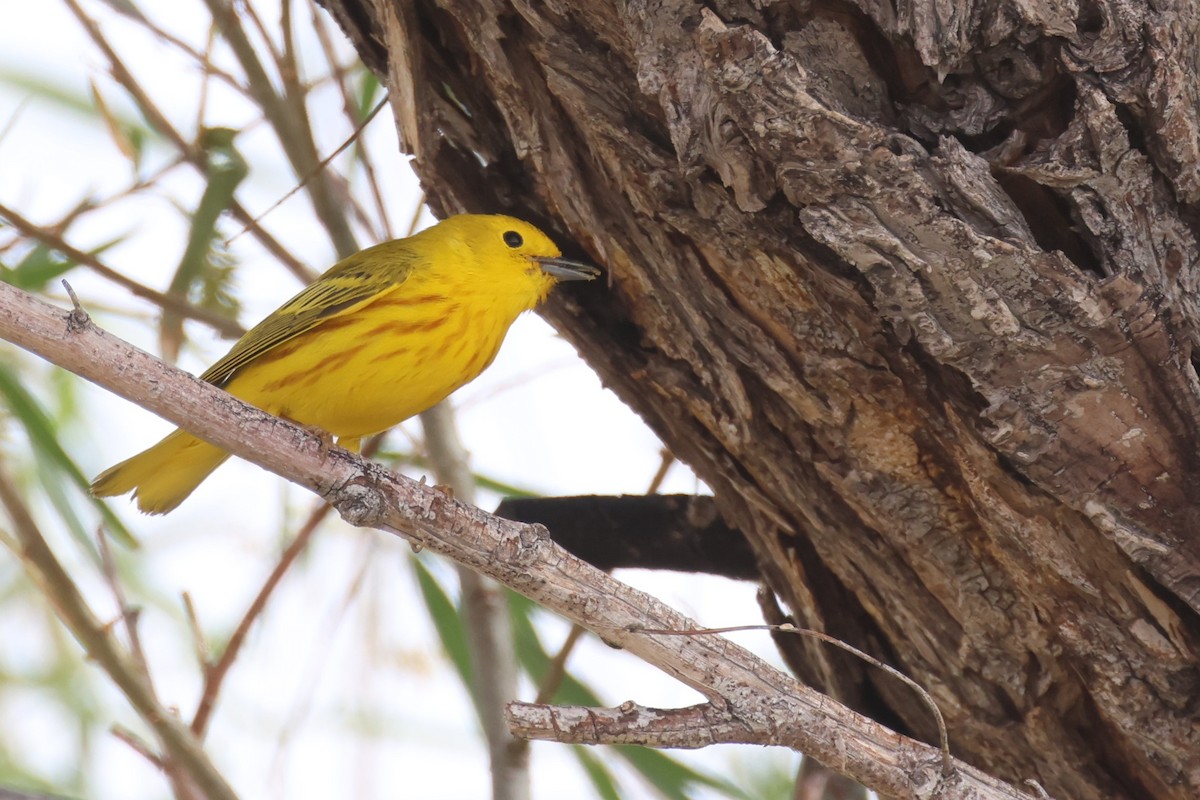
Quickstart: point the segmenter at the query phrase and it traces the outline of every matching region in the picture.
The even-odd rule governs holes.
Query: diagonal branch
[[[236,321],[224,315],[191,304],[181,297],[161,292],[136,282],[105,264],[96,256],[73,246],[60,235],[27,219],[13,209],[0,203],[0,217],[26,238],[43,244],[110,281],[127,289],[134,295],[187,318],[201,322],[211,327],[225,337],[234,338],[241,336],[246,331]]]
[[[128,701],[154,731],[165,753],[161,764],[176,785],[194,786],[197,793],[210,800],[235,800],[235,795],[185,724],[159,701],[143,668],[118,641],[113,629],[95,616],[80,590],[46,542],[15,487],[0,468],[0,503],[12,522],[17,545],[13,553],[19,557],[29,576],[53,605],[56,613],[93,661],[100,665],[122,692]]]
[[[206,161],[202,150],[194,143],[187,141],[155,103],[122,60],[116,50],[104,35],[97,23],[85,14],[77,0],[65,0],[67,5],[91,39],[108,60],[112,77],[127,91],[139,110],[155,130],[169,140],[186,161],[203,174]],[[315,278],[315,273],[302,263],[277,240],[267,232],[241,204],[235,200],[230,206],[230,210],[238,220],[250,230],[259,243],[299,279],[306,284]]]
[[[899,798],[1022,798],[1030,796],[957,761],[950,776],[943,775],[938,749],[902,736],[808,688],[725,638],[651,634],[645,629],[684,631],[697,628],[694,622],[653,597],[625,585],[553,544],[543,528],[500,519],[342,450],[324,445],[318,436],[254,408],[95,327],[82,309],[66,313],[8,285],[0,285],[0,336],[149,409],[214,444],[313,491],[328,500],[349,523],[389,531],[494,578],[686,683],[753,729],[764,725],[777,732],[777,740],[811,755],[884,794]]]

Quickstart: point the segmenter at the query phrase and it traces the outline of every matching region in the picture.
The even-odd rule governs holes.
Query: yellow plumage
[[[538,228],[512,217],[460,214],[407,239],[381,243],[340,262],[246,334],[201,378],[270,413],[332,433],[342,445],[356,450],[361,437],[385,430],[437,403],[482,372],[494,358],[508,330],[519,314],[538,305],[559,280],[593,279],[599,271],[561,258],[560,250]],[[103,472],[91,485],[95,496],[114,496],[133,491],[141,511],[153,514],[170,512],[228,457],[227,453],[179,429],[149,449]]]

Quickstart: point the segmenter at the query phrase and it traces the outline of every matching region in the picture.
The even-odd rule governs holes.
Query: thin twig
[[[90,315],[83,307],[78,297],[70,283],[65,278],[60,281],[72,303],[73,308],[68,317],[68,327],[72,330],[80,330],[90,323]]]
[[[127,745],[151,764],[158,769],[165,771],[165,766],[162,759],[154,752],[149,745],[133,732],[120,724],[115,724],[109,729],[113,736]]]
[[[209,86],[212,74],[212,62],[211,58],[216,39],[216,31],[210,28],[206,41],[206,48],[200,63],[202,73],[204,77],[200,84],[200,91],[196,106],[196,129],[203,131],[206,127],[205,123],[209,97]]]
[[[541,682],[534,704],[543,704],[548,703],[560,686],[566,675],[566,663],[581,639],[585,629],[577,624],[573,624],[561,647],[552,660],[546,674]],[[647,489],[646,494],[658,494],[667,473],[675,461],[674,455],[664,447],[660,452],[661,462]],[[529,740],[522,740],[527,748]]]
[[[0,216],[25,237],[38,241],[76,262],[87,267],[100,276],[127,289],[134,295],[150,301],[163,308],[169,309],[183,316],[206,324],[229,338],[240,336],[245,331],[236,321],[219,314],[195,306],[177,297],[160,292],[130,279],[105,264],[98,258],[73,246],[51,229],[37,225],[5,205],[0,204]]]
[[[251,21],[255,29],[263,41],[263,45],[269,54],[272,61],[277,64],[281,61],[282,55],[279,49],[275,44],[265,24],[259,15],[254,3],[242,3],[242,11]]]
[[[234,793],[185,726],[159,702],[140,669],[106,626],[98,620],[75,583],[58,560],[42,535],[20,495],[4,470],[0,468],[0,501],[12,521],[20,547],[14,552],[29,575],[92,660],[101,666],[157,736],[166,756],[164,762],[181,772],[201,791],[206,800],[236,800]]]
[[[415,233],[425,206],[426,194],[422,191],[414,208],[413,214],[410,218],[406,236],[411,236]]]
[[[140,610],[131,606],[128,602],[120,582],[116,566],[104,527],[100,526],[97,531],[97,541],[102,573],[116,603],[125,628],[133,658],[138,665],[147,684],[151,691],[155,691],[149,665],[140,638],[138,627]],[[64,281],[70,293],[75,298],[68,284]]]
[[[204,689],[190,728],[200,739],[204,736],[224,680],[233,664],[253,625],[261,615],[269,599],[299,555],[304,551],[315,532],[332,510],[328,504],[321,502],[314,507],[309,516],[280,558],[243,616],[217,662],[209,666],[210,660],[206,654],[201,663],[206,664]],[[375,454],[384,441],[384,436],[380,435],[369,439],[362,449],[363,457],[369,457]],[[193,625],[199,631],[198,622]]]
[[[309,5],[313,27],[323,50],[333,78],[340,91],[343,103],[343,112],[351,126],[359,127],[361,122],[358,117],[359,109],[349,84],[349,72],[338,59],[328,15],[318,8],[315,0],[309,0]],[[360,153],[360,161],[370,189],[381,229],[377,229],[375,236],[377,240],[394,239],[395,237],[386,208],[380,184],[377,178],[374,163],[365,137],[360,137],[358,145]]]
[[[673,636],[704,636],[749,631],[767,631],[798,635],[814,638],[844,650],[901,681],[914,690],[931,711],[937,725],[943,764],[943,775],[948,776],[954,772],[953,760],[950,751],[948,733],[942,713],[931,695],[918,683],[904,674],[861,650],[841,640],[819,631],[797,627],[789,623],[779,625],[757,624],[683,630],[651,629],[634,626],[626,629],[643,634]]]
[[[1033,779],[1026,779],[1023,783],[1033,789],[1041,800],[1053,800],[1041,784],[1037,781]]]
[[[318,633],[316,639],[325,643],[325,647],[316,648],[303,666],[304,671],[298,685],[305,686],[310,689],[298,697],[281,726],[273,757],[266,773],[271,784],[280,785],[283,781],[282,769],[285,751],[310,713],[317,696],[316,688],[329,665],[333,642],[338,631],[345,628],[343,621],[350,608],[361,594],[372,566],[377,561],[373,557],[379,547],[379,540],[372,538],[363,538],[360,542],[363,551],[357,569],[348,586],[340,604],[332,611],[323,626],[324,630]]]
[[[559,689],[566,674],[566,662],[587,629],[573,623],[560,649],[551,661],[539,687],[534,703],[541,704],[548,703]]]
[[[457,568],[461,590],[460,604],[466,633],[466,643],[472,665],[472,695],[488,747],[492,779],[492,800],[526,800],[532,795],[527,748],[518,747],[505,719],[505,706],[517,696],[517,663],[508,601],[503,589],[493,581],[459,564]],[[469,456],[459,436],[452,406],[444,401],[420,415],[425,437],[426,450],[438,483],[450,487],[457,498],[466,503],[474,503],[476,485],[469,464]]]
[[[3,128],[0,131],[0,143],[1,145],[15,127],[18,121],[29,104],[33,99],[35,95],[30,94],[21,99],[11,113]]]
[[[652,479],[646,494],[651,495],[658,493],[670,469],[676,461],[675,455],[665,448],[660,449],[660,465]]]
[[[192,635],[194,651],[197,659],[197,663],[201,666],[202,671],[207,672],[211,665],[211,654],[206,641],[193,600],[188,592],[184,590],[181,594],[181,600],[190,631]]]
[[[204,0],[218,28],[245,72],[250,89],[274,131],[296,175],[304,176],[317,172],[306,186],[314,211],[329,235],[339,258],[343,258],[359,250],[343,208],[343,192],[337,191],[335,176],[317,169],[319,159],[312,129],[302,103],[296,106],[277,94],[263,64],[238,20],[236,12],[228,0]]]
[[[76,0],[64,0],[91,39],[108,60],[112,77],[128,92],[141,113],[155,130],[170,141],[187,162],[203,174],[206,168],[206,157],[202,149],[185,139],[153,101],[123,62],[98,25],[82,9]],[[235,200],[229,209],[239,221],[251,229],[259,243],[304,283],[309,283],[316,277],[316,273],[302,263],[262,227],[254,223],[252,215]]]
[[[168,43],[195,61],[205,73],[221,79],[229,88],[249,99],[249,94],[245,86],[238,81],[235,76],[211,63],[206,54],[198,51],[187,42],[160,26],[144,15],[123,13],[123,16],[146,29],[155,39]],[[121,14],[122,8],[120,3],[113,3],[109,6]]]
[[[322,172],[329,164],[333,160],[352,144],[366,126],[388,102],[386,96],[376,106],[364,120],[360,126],[335,150],[319,162],[314,168],[283,195],[254,218],[251,224],[256,224],[302,189],[306,188],[309,182]],[[226,240],[225,244],[229,245],[247,231],[247,227],[243,230]]]
[[[311,512],[305,523],[283,553],[243,616],[218,660],[205,671],[204,687],[190,728],[199,739],[204,737],[223,683],[251,629],[265,608],[268,600],[288,570],[306,547],[320,524],[328,515],[331,509],[327,504],[322,503]]]

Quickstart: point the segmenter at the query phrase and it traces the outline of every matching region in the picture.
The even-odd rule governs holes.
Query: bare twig
[[[390,532],[496,579],[700,691],[745,730],[772,730],[772,743],[805,752],[885,795],[906,799],[960,797],[972,792],[979,798],[1014,800],[1031,796],[955,760],[953,775],[944,776],[940,751],[891,731],[795,680],[723,637],[673,635],[697,628],[695,623],[655,598],[626,585],[566,552],[536,527],[502,520],[338,448],[327,447],[319,436],[258,410],[92,326],[70,332],[66,314],[11,286],[0,283],[0,336],[147,408],[226,451],[257,464],[321,495],[350,523]],[[180,726],[185,742],[196,743]]]
[[[97,24],[82,9],[76,0],[64,0],[91,39],[108,60],[112,76],[130,95],[140,112],[157,132],[168,139],[186,161],[203,174],[206,168],[206,158],[202,149],[187,140],[170,122],[126,66]],[[230,210],[238,220],[251,229],[259,243],[277,259],[302,282],[309,284],[317,275],[293,255],[277,240],[253,221],[253,216],[235,200],[230,206]]]
[[[191,730],[199,738],[203,739],[223,683],[252,627],[265,608],[268,600],[290,567],[304,550],[319,526],[331,509],[327,504],[322,503],[311,512],[308,519],[285,550],[243,616],[217,662],[205,670],[203,691],[191,724]]]
[[[206,800],[236,800],[233,791],[217,771],[197,741],[179,719],[159,702],[141,670],[115,638],[111,630],[97,619],[76,585],[50,549],[16,489],[4,472],[0,469],[0,502],[12,521],[20,547],[14,554],[18,556],[27,573],[54,608],[59,617],[83,647],[91,659],[101,666],[149,726],[153,729],[166,756],[163,762],[169,765],[168,774],[178,770],[187,776],[188,783],[196,786]]]
[[[135,733],[124,726],[119,724],[114,724],[110,730],[113,736],[123,742],[149,763],[159,770],[165,771],[166,767],[161,759],[153,750],[150,745]]]
[[[1027,779],[1022,782],[1026,785],[1031,787],[1037,794],[1040,800],[1052,800],[1051,796],[1045,790],[1038,781],[1031,779]]]
[[[320,683],[322,676],[331,663],[331,645],[338,631],[345,628],[344,620],[350,608],[359,597],[375,560],[372,556],[379,548],[379,542],[364,538],[359,543],[363,555],[358,560],[358,567],[337,608],[332,610],[320,631],[316,633],[317,640],[327,643],[326,647],[316,648],[303,666],[303,673],[298,684],[310,689],[297,697],[279,730],[275,751],[267,774],[272,783],[282,783],[287,748],[309,714],[316,699],[316,688]]]
[[[163,308],[169,309],[184,317],[207,324],[225,336],[233,338],[244,334],[244,329],[234,320],[188,303],[179,297],[163,293],[132,280],[106,265],[98,258],[73,246],[51,229],[33,223],[11,208],[0,203],[0,216],[25,237],[38,241],[78,263],[89,268],[98,275],[129,290],[134,295],[150,301]]]
[[[953,760],[950,752],[948,734],[942,713],[930,694],[917,682],[890,666],[849,644],[819,631],[800,628],[790,624],[771,625],[767,624],[750,624],[744,625],[686,630],[664,630],[642,629],[642,633],[673,636],[696,636],[717,635],[734,632],[755,631],[767,631],[799,635],[819,640],[844,650],[864,661],[896,678],[914,690],[930,710],[935,720],[939,733],[939,739],[943,765],[943,775],[949,775],[953,770]]]
[[[195,606],[189,593],[185,591],[180,595],[188,625],[193,639],[193,647],[198,663],[206,675],[211,666],[211,656]]]
[[[548,703],[559,688],[566,675],[566,663],[584,633],[586,629],[577,624],[573,624],[569,630],[567,636],[559,650],[551,661],[546,673],[543,677],[534,703],[541,704]]]
[[[33,99],[34,95],[30,94],[21,99],[11,113],[8,119],[0,130],[0,145],[5,140],[14,128],[25,110]]]
[[[233,664],[251,629],[260,616],[283,577],[308,545],[322,522],[326,519],[332,509],[327,503],[322,502],[317,504],[283,553],[243,616],[217,662],[211,665],[206,653],[200,660],[205,666],[205,681],[202,695],[192,722],[192,730],[199,737],[203,738],[223,682]],[[363,448],[363,455],[369,457],[375,453],[383,442],[383,436],[377,436],[369,440]],[[198,623],[192,622],[203,648],[203,639]],[[185,594],[185,601],[188,605],[190,618],[195,619],[195,612],[190,607],[190,601]]]
[[[68,324],[72,330],[78,330],[90,323],[90,315],[83,307],[77,295],[70,284],[66,279],[62,279],[61,283],[70,300],[72,301],[72,309],[68,317]]]
[[[132,657],[140,669],[148,687],[154,692],[154,686],[148,663],[141,642],[138,626],[140,610],[129,605],[119,579],[116,565],[103,526],[97,530],[97,541],[101,562],[102,573],[117,605],[128,637]],[[74,294],[64,280],[73,299]]]
[[[507,599],[502,588],[494,582],[460,565],[458,569],[467,646],[472,663],[472,693],[489,751],[493,800],[528,800],[531,790],[527,748],[513,747],[516,743],[505,719],[505,706],[517,696],[517,666]],[[475,495],[475,481],[469,466],[469,457],[458,435],[452,407],[445,401],[421,414],[427,453],[439,484],[449,485],[460,500],[473,504]]]
[[[238,20],[232,4],[224,0],[204,0],[218,28],[234,53],[247,77],[250,90],[270,123],[297,177],[315,174],[305,187],[317,216],[328,233],[340,258],[347,256],[359,250],[343,209],[343,194],[336,186],[337,180],[328,173],[319,170],[319,157],[302,98],[297,98],[295,86],[289,95],[281,96],[276,92],[263,64]],[[285,86],[290,78],[284,74]]]
[[[659,491],[671,467],[675,462],[675,456],[664,447],[660,452],[661,463],[658,469],[652,479],[646,494],[657,494]]]
[[[218,78],[230,88],[244,97],[249,97],[245,87],[235,76],[212,63],[207,54],[196,50],[192,45],[154,22],[143,14],[123,14],[124,17],[146,29],[155,39],[166,42],[194,60],[205,73]],[[112,3],[111,7],[119,12],[123,9],[120,3]]]
[[[325,169],[333,159],[339,155],[356,140],[362,131],[387,103],[386,96],[374,108],[363,121],[343,143],[331,153],[320,161],[312,171],[303,177],[288,191],[264,210],[252,222],[257,223],[305,187],[308,183]],[[248,230],[248,227],[226,240],[226,244],[230,244]]]
[[[549,670],[542,680],[535,703],[548,703],[566,675],[566,662],[581,639],[584,629],[576,623],[569,632],[563,644],[551,662]],[[674,455],[664,448],[660,452],[661,462],[647,489],[646,494],[657,494],[668,472],[675,461]]]
[[[339,61],[330,28],[329,15],[318,8],[314,0],[308,0],[314,29],[317,35],[334,80],[340,91],[343,103],[343,112],[351,126],[360,129],[366,124],[358,118],[359,110],[349,84],[349,72]],[[385,204],[373,161],[365,137],[358,138],[360,161],[372,194],[379,225],[382,229],[377,229],[375,236],[379,240],[395,238]]]

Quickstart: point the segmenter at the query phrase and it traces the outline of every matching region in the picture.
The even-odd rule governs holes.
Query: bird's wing
[[[344,259],[249,331],[226,354],[201,375],[201,379],[218,386],[225,386],[238,371],[278,346],[330,319],[349,313],[404,281],[412,271],[413,258],[406,253],[393,250],[385,257],[374,247]]]

